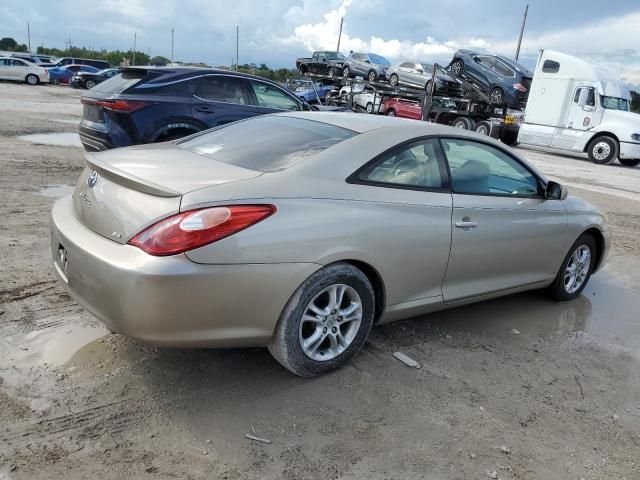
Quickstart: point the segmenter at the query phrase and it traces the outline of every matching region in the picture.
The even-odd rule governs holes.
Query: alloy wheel
[[[588,246],[584,245],[580,245],[573,253],[565,269],[564,276],[564,283],[565,289],[568,294],[572,294],[576,292],[581,288],[587,277],[589,272],[591,261],[591,252]]]
[[[326,361],[334,359],[345,351],[351,344],[357,335],[362,319],[363,311],[361,298],[355,289],[345,284],[334,284],[324,289],[311,300],[304,311],[299,329],[299,339],[300,345],[305,355],[315,361]]]
[[[611,153],[611,146],[606,142],[602,141],[595,144],[592,150],[593,157],[599,161],[603,161],[608,158]]]

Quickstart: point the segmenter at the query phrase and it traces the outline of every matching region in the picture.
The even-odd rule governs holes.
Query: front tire
[[[606,136],[601,136],[594,139],[589,143],[588,152],[589,159],[596,164],[608,164],[613,162],[618,157],[619,149],[618,143],[614,138],[604,135]]]
[[[368,74],[368,80],[371,82],[375,82],[377,79],[377,75],[375,71],[374,70],[370,70]]]
[[[475,123],[474,120],[468,117],[457,117],[452,124],[453,127],[471,131],[473,131],[475,127]]]
[[[373,114],[374,112],[374,107],[373,103],[369,102],[370,103],[367,103],[365,108],[367,113],[369,114]]]
[[[268,348],[273,357],[283,366],[293,373],[302,377],[311,377],[325,374],[346,364],[363,346],[373,325],[375,306],[375,295],[371,284],[363,272],[348,263],[339,262],[327,266],[311,275],[296,291],[286,305],[281,315]]]
[[[327,73],[327,74],[329,77],[333,77],[335,75],[335,71],[334,67],[329,67]]]
[[[634,167],[640,164],[640,159],[624,159],[620,158],[618,159],[621,165],[627,167]]]
[[[399,78],[397,74],[396,75],[395,73],[391,75],[389,79],[389,82],[391,86],[397,86],[399,82]]]
[[[25,79],[25,82],[28,84],[33,86],[38,84],[39,83],[39,79],[37,75],[33,74],[28,74]]]
[[[343,77],[346,78],[350,78],[350,68],[347,66],[346,65],[343,69]]]
[[[395,110],[391,109],[388,109],[386,113],[387,116],[394,117],[396,116],[396,114]]]
[[[454,60],[450,65],[450,71],[456,76],[460,76],[464,71],[464,63],[460,60]]]
[[[93,88],[96,84],[95,81],[91,80],[86,80],[84,84],[84,87],[89,90]]]
[[[551,297],[558,301],[566,301],[571,300],[579,296],[586,286],[595,266],[597,253],[595,240],[592,235],[587,233],[581,235],[574,243],[570,249],[561,266],[553,283],[550,285],[549,290]]]

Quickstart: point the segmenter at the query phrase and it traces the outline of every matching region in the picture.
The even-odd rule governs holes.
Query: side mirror
[[[366,59],[364,62],[368,64],[372,63],[371,62],[370,60]]]
[[[552,181],[548,181],[545,190],[545,195],[544,193],[545,198],[553,200],[564,200],[567,198],[568,192],[567,188],[556,182]]]
[[[312,110],[309,104],[305,101],[303,101],[302,104],[302,110],[305,111],[310,111]]]
[[[477,63],[481,63],[480,59],[478,58],[480,57],[474,57],[474,61]]]

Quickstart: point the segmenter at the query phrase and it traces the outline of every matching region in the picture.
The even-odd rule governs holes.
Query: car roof
[[[351,130],[360,133],[364,133],[373,130],[392,128],[404,128],[417,131],[418,136],[423,129],[425,135],[451,134],[453,127],[427,122],[421,122],[414,120],[395,117],[390,117],[383,115],[376,115],[360,114],[345,112],[283,112],[275,115],[285,116],[315,121]]]
[[[191,73],[196,74],[216,74],[241,77],[243,78],[259,80],[273,84],[278,85],[278,83],[267,78],[236,71],[207,67],[174,66],[136,66],[134,67],[120,67],[121,72],[132,72],[136,71],[155,72],[166,74],[174,73],[177,74],[187,74]]]

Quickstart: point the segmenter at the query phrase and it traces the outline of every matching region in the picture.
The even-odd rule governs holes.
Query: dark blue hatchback
[[[86,150],[97,151],[132,145],[172,140],[210,128],[252,116],[289,110],[308,110],[309,106],[275,83],[266,79],[250,75],[222,70],[181,67],[132,67],[123,69],[122,73],[97,85],[82,97],[83,115],[80,125],[80,138]]]

